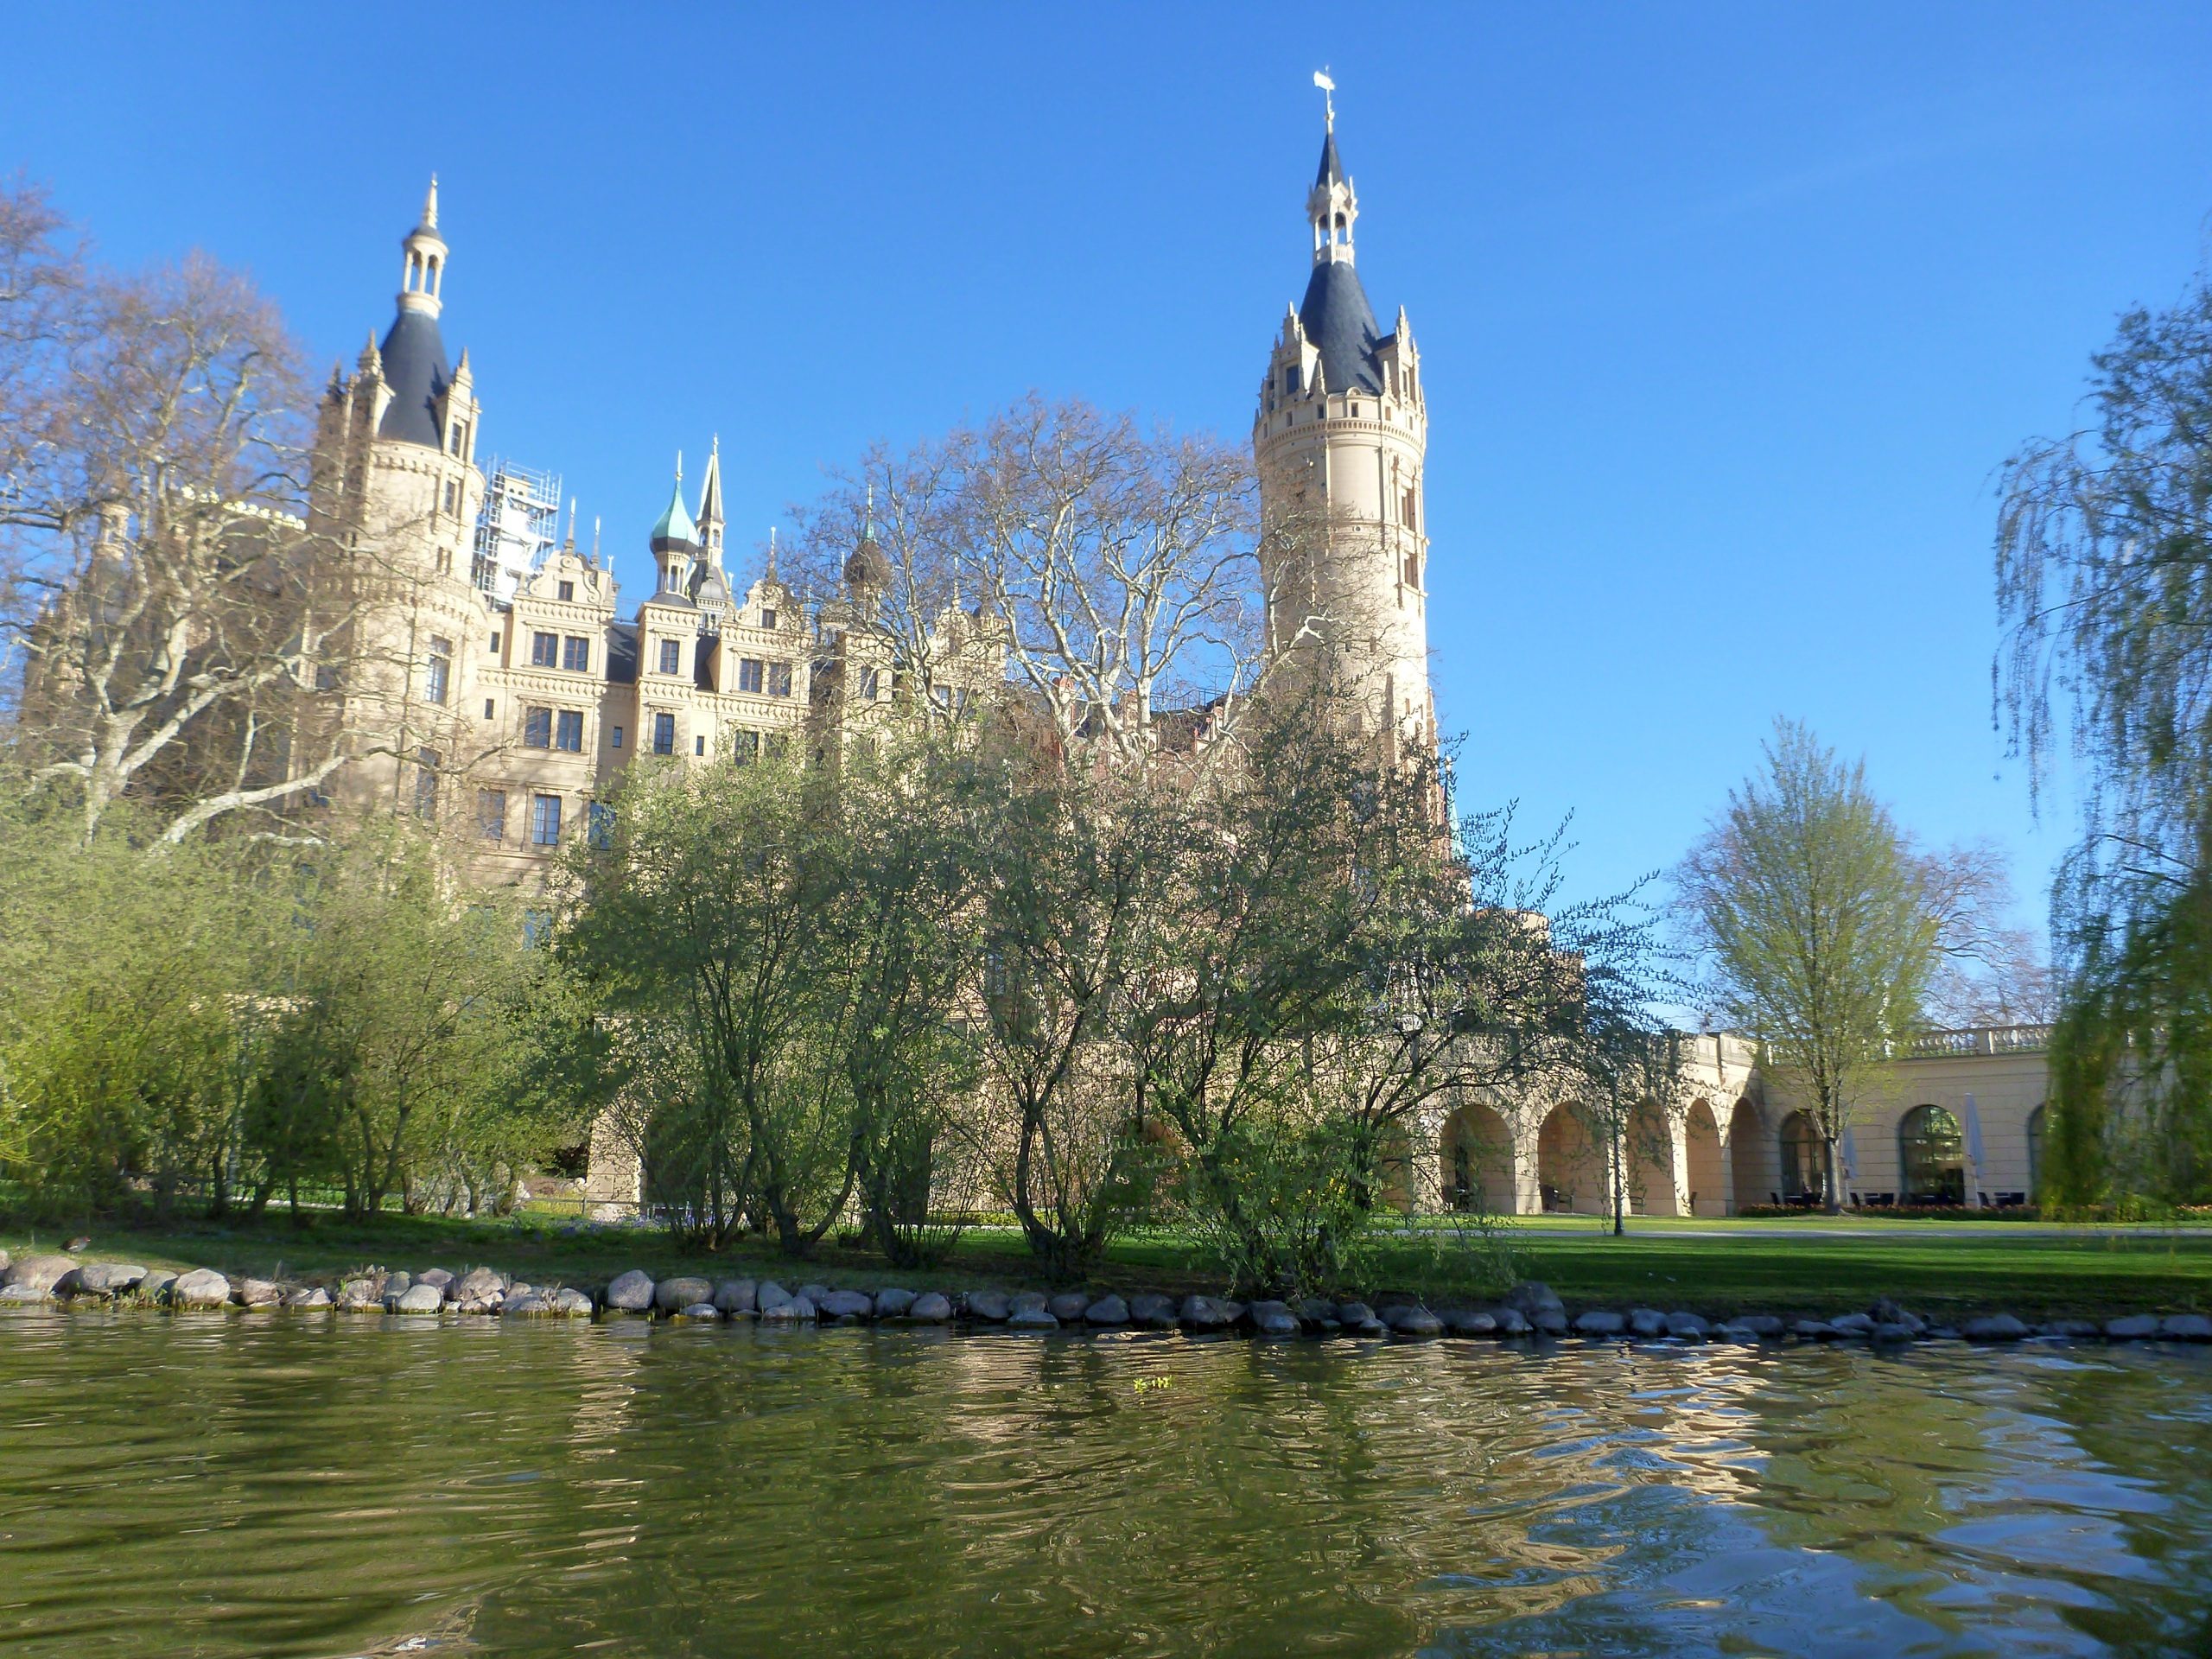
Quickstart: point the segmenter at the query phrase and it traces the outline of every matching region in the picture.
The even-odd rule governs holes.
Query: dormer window
[[[562,581],[557,583],[557,597],[560,601],[573,601],[575,597],[575,584],[573,581]]]
[[[773,607],[763,607],[760,626],[765,630],[774,630],[778,625],[778,613]]]
[[[1298,365],[1294,365],[1286,368],[1283,374],[1283,390],[1286,395],[1296,395],[1302,390],[1302,369]]]

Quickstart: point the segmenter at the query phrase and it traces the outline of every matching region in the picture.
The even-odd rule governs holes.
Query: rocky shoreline
[[[870,1292],[809,1284],[790,1291],[773,1281],[676,1275],[657,1281],[633,1268],[594,1288],[530,1284],[489,1268],[367,1273],[330,1284],[231,1277],[207,1268],[176,1273],[54,1254],[11,1261],[0,1251],[0,1304],[126,1306],[179,1311],[283,1310],[430,1317],[637,1318],[785,1325],[881,1324],[1032,1332],[1129,1330],[1279,1338],[1344,1336],[1402,1339],[1551,1338],[1733,1344],[1860,1342],[1885,1345],[1954,1338],[1986,1344],[2043,1339],[2212,1343],[2212,1318],[2194,1314],[2026,1321],[2003,1311],[1943,1324],[1925,1319],[1885,1297],[1861,1311],[1821,1319],[1764,1314],[1713,1319],[1694,1312],[1591,1307],[1571,1315],[1558,1295],[1541,1282],[1521,1283],[1494,1306],[1430,1308],[1413,1300],[1251,1301],[1196,1295],[975,1291],[956,1293],[887,1287]]]

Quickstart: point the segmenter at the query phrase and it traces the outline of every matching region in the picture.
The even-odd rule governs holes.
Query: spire
[[[430,176],[419,228],[435,232],[437,226],[437,178],[435,171]]]
[[[724,518],[722,509],[719,456],[719,435],[715,435],[702,482],[696,524],[699,539],[710,563],[718,567],[721,561]]]
[[[592,543],[589,561],[591,567],[595,569],[600,567],[601,521],[600,515],[594,514]]]
[[[699,553],[698,531],[684,502],[681,455],[679,451],[670,504],[652,529],[649,544],[662,570],[662,591],[681,593],[684,590],[690,561]]]
[[[1333,125],[1333,80],[1324,72],[1315,73],[1314,82],[1328,94],[1324,141],[1315,181],[1308,197],[1307,213],[1313,237],[1314,264],[1353,264],[1352,228],[1358,212],[1352,181],[1342,165],[1335,141]]]
[[[403,285],[397,297],[397,314],[380,347],[381,370],[393,395],[378,423],[378,435],[436,449],[443,447],[444,423],[443,399],[452,380],[438,323],[448,247],[435,227],[435,188],[434,180],[421,222],[403,238]]]
[[[575,530],[576,500],[572,494],[569,503],[567,535],[563,545],[563,551],[573,553],[575,544]]]
[[[765,581],[772,583],[779,582],[777,567],[778,558],[777,526],[772,524],[769,529],[769,537],[765,575]]]
[[[403,239],[403,286],[398,297],[402,310],[424,313],[435,320],[442,310],[442,287],[448,246],[437,231],[436,181],[433,175],[419,224]]]

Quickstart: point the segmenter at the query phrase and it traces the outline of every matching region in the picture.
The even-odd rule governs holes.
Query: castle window
[[[480,789],[477,793],[477,815],[480,836],[485,841],[497,843],[504,842],[506,810],[506,793],[500,790]]]
[[[758,760],[760,751],[760,733],[752,730],[740,730],[735,734],[733,757],[734,763],[740,766],[750,765]]]
[[[484,705],[484,719],[487,721],[493,719],[495,709],[495,701],[491,698],[486,698]]]
[[[861,671],[859,682],[861,693],[863,699],[872,701],[878,699],[880,690],[880,669],[870,667]]]
[[[460,511],[460,486],[458,480],[448,480],[445,486],[445,511],[448,516],[458,517]]]
[[[622,748],[624,741],[624,728],[618,724],[611,728],[610,745],[613,749],[619,750]]]
[[[558,635],[550,632],[535,631],[532,635],[531,662],[534,666],[554,667],[557,664],[559,645]]]
[[[655,713],[653,719],[652,751],[658,754],[673,754],[675,746],[675,719],[672,713]]]
[[[452,551],[448,549],[439,549],[436,554],[435,563],[435,574],[440,576],[450,576],[452,570]]]
[[[1408,486],[1402,492],[1402,521],[1408,529],[1418,531],[1418,499],[1416,489]]]
[[[583,715],[580,710],[560,710],[557,715],[554,747],[562,751],[580,753],[582,747]]]
[[[679,641],[673,639],[664,639],[658,643],[659,672],[664,675],[675,675],[680,672],[681,649]]]
[[[442,705],[447,702],[448,695],[453,645],[451,639],[442,636],[432,636],[429,642],[429,653],[426,669],[426,697],[429,702]]]
[[[498,632],[493,632],[490,637],[489,649],[492,654],[496,655],[499,652],[501,646],[502,634]]]
[[[788,738],[785,734],[769,734],[764,740],[763,748],[766,755],[772,759],[780,759],[788,753]]]
[[[575,597],[575,585],[573,581],[562,581],[557,583],[557,597],[560,601],[573,601]]]
[[[567,636],[563,638],[562,666],[564,670],[578,672],[588,672],[589,669],[589,639],[586,637]]]
[[[552,725],[552,712],[548,707],[531,706],[525,709],[523,729],[523,745],[527,747],[543,749],[551,747]]]
[[[703,757],[705,751],[705,739],[703,734],[696,734],[695,739],[695,756]]]
[[[536,793],[532,798],[531,830],[531,837],[533,846],[553,847],[559,845],[562,820],[562,799],[558,795]]]
[[[778,625],[778,613],[773,607],[763,607],[760,626],[764,630],[774,630]]]
[[[588,804],[588,843],[594,849],[604,850],[611,847],[615,821],[615,810],[606,803],[594,801]]]
[[[757,694],[763,689],[764,664],[760,659],[745,658],[739,662],[738,688],[739,691]]]
[[[1283,375],[1283,390],[1286,395],[1295,395],[1301,390],[1302,371],[1297,365],[1285,368]]]
[[[415,809],[417,816],[427,820],[435,817],[437,804],[438,778],[437,772],[438,755],[435,749],[425,747],[417,750],[416,759],[418,770],[416,777]]]
[[[315,670],[315,686],[319,691],[329,691],[338,690],[342,683],[341,672],[337,665],[329,664],[319,664]]]
[[[793,665],[788,662],[772,662],[767,664],[766,688],[768,696],[790,698],[793,693]]]
[[[535,949],[549,941],[551,933],[552,913],[546,909],[524,909],[523,915],[524,941],[526,948]]]

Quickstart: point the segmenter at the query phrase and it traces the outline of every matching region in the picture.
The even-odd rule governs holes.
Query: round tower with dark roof
[[[1316,654],[1351,689],[1378,733],[1427,742],[1435,737],[1425,618],[1427,555],[1423,495],[1427,423],[1418,354],[1402,307],[1391,333],[1380,330],[1356,268],[1357,194],[1335,144],[1332,106],[1306,211],[1312,238],[1312,267],[1303,300],[1287,311],[1260,391],[1253,437],[1268,532],[1263,561],[1272,636],[1280,647]]]

